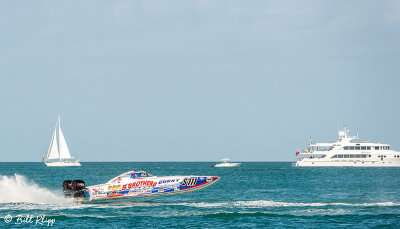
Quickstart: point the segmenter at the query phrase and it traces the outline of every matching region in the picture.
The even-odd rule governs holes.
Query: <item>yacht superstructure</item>
[[[337,142],[327,143],[312,143],[311,140],[308,148],[302,152],[300,152],[301,158],[296,162],[295,166],[308,166],[323,167],[327,166],[334,167],[332,166],[373,167],[387,167],[400,166],[400,152],[389,149],[391,145],[385,144],[360,141],[358,136],[349,136],[350,131],[345,127],[339,131],[339,137]]]

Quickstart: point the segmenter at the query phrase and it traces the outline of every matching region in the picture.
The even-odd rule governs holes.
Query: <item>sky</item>
[[[61,126],[72,155],[87,161],[216,161],[228,156],[233,161],[296,161],[296,149],[306,149],[310,135],[314,141],[336,141],[339,126],[347,125],[354,135],[357,129],[362,140],[391,144],[394,149],[400,149],[400,1],[328,1],[324,0],[296,1],[172,0],[116,1],[92,0],[84,1],[4,0],[0,5],[0,161],[40,161],[42,155],[46,155],[58,115],[61,115]]]

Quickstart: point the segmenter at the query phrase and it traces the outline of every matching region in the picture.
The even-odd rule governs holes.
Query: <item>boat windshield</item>
[[[107,183],[111,183],[118,182],[123,178],[127,178],[126,177],[133,179],[145,177],[150,177],[154,176],[144,171],[139,171],[137,172],[133,170],[124,173],[116,177],[115,177],[107,182]]]
[[[140,177],[150,177],[154,176],[144,171],[139,171],[141,172],[133,172],[129,173],[129,175],[132,179]]]

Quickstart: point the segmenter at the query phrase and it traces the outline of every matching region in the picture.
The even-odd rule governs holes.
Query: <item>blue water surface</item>
[[[212,163],[200,162],[96,162],[82,163],[81,167],[50,168],[41,163],[0,163],[0,228],[30,228],[47,227],[43,221],[36,222],[38,216],[53,220],[52,227],[59,228],[173,228],[179,227],[202,228],[224,228],[253,227],[273,228],[280,227],[313,228],[370,228],[375,227],[400,228],[400,168],[306,168],[292,167],[290,162],[265,162],[243,163],[241,167],[231,168],[211,168]],[[139,198],[106,203],[74,203],[62,197],[62,181],[68,179],[82,179],[89,185],[103,183],[120,174],[133,169],[146,171],[156,176],[179,175],[197,175],[218,176],[222,177],[216,184],[200,191],[181,195],[146,198]],[[18,215],[23,217],[28,215],[33,217],[31,221],[24,222],[18,221]]]

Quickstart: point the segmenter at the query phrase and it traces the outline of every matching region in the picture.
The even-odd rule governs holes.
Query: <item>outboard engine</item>
[[[65,196],[67,197],[71,197],[76,198],[80,197],[84,198],[85,196],[85,192],[84,194],[85,188],[85,182],[82,180],[65,180],[63,183],[63,191]]]

